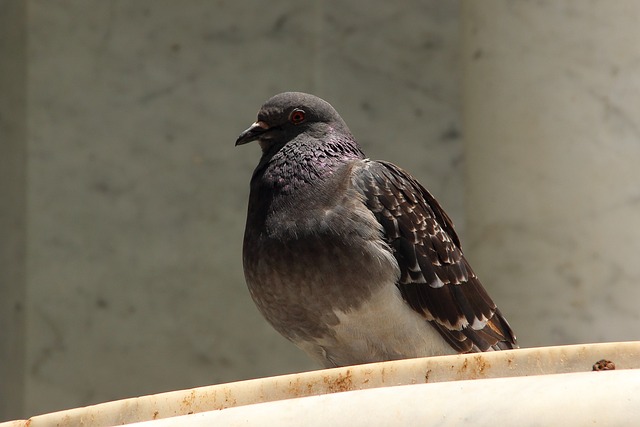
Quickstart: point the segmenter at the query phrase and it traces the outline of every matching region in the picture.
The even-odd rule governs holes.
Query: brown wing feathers
[[[515,338],[508,324],[482,286],[464,257],[456,234],[451,221],[430,193],[408,174],[390,163],[369,161],[359,171],[358,181],[366,202],[384,229],[385,239],[392,249],[400,267],[401,277],[397,285],[407,303],[433,325],[458,352],[483,351],[516,347]]]

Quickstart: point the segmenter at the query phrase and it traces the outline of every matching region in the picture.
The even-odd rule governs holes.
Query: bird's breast
[[[262,213],[264,220],[261,227],[247,227],[243,250],[244,269],[250,292],[259,309],[271,324],[286,337],[295,341],[327,335],[338,321],[335,310],[347,312],[360,306],[380,287],[396,281],[399,274],[397,263],[382,237],[378,223],[356,194],[346,191],[344,196],[320,203],[317,198],[303,203],[290,203],[285,200],[278,200],[270,204],[271,211]]]

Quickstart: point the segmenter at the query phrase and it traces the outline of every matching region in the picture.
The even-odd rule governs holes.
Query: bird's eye
[[[305,113],[303,110],[299,109],[294,109],[291,113],[289,117],[290,122],[294,124],[298,124],[304,121],[305,119]]]

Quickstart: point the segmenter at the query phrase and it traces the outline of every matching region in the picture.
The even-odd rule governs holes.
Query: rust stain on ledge
[[[189,394],[183,397],[182,401],[181,402],[181,406],[182,410],[186,412],[188,409],[192,408],[193,405],[196,399],[196,394],[195,390],[191,390]]]
[[[426,373],[425,371],[424,382],[427,383],[429,382],[429,378],[431,374],[432,370],[433,369],[427,369]]]
[[[339,373],[337,377],[332,378],[332,377],[325,376],[323,380],[328,392],[338,392],[354,390],[352,372],[350,368],[343,373]]]
[[[293,398],[310,396],[314,394],[314,382],[300,380],[302,379],[297,378],[293,381],[289,381],[287,388],[285,393],[287,397],[293,397]]]
[[[476,379],[485,377],[485,371],[491,367],[491,366],[484,356],[480,355],[476,355],[471,358],[467,358],[463,361],[462,365],[458,368],[457,373],[466,379]]]

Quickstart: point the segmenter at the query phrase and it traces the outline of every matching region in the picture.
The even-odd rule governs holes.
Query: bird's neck
[[[252,228],[247,228],[246,233],[254,232],[260,234],[264,232],[268,235],[291,232],[292,218],[301,218],[315,208],[331,205],[347,179],[353,162],[365,157],[355,142],[351,145],[340,144],[336,150],[336,146],[317,143],[307,140],[304,145],[290,142],[274,151],[265,151],[261,160],[252,177],[247,219],[247,223],[253,224]]]
[[[281,147],[277,147],[271,152],[266,149],[252,179],[252,190],[262,191],[267,190],[274,195],[283,195],[296,193],[302,191],[308,191],[331,178],[335,172],[347,163],[354,160],[364,158],[364,155],[355,141],[350,140],[332,144],[325,141],[308,140],[303,143],[293,140]],[[256,186],[262,187],[260,190]]]

